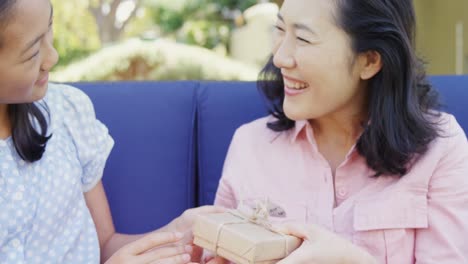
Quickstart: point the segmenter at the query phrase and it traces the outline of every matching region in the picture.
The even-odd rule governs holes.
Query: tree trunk
[[[274,4],[275,2],[280,8],[282,4],[283,4],[284,0],[273,0]]]
[[[130,20],[134,18],[139,7],[141,0],[133,0],[135,3],[135,8],[131,12],[129,17],[124,21],[117,21],[117,16],[116,16],[118,8],[122,2],[122,0],[112,0],[109,4],[109,13],[103,13],[103,7],[106,3],[102,0],[100,0],[98,6],[90,6],[89,10],[95,19],[101,44],[101,45],[105,45],[111,43],[119,41],[122,33]],[[121,25],[118,25],[118,22],[121,22]]]

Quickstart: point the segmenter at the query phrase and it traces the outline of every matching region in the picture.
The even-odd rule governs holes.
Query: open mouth
[[[285,86],[286,86],[291,89],[300,90],[302,90],[307,88],[310,86],[307,83],[291,81],[292,80],[285,79],[284,82]]]

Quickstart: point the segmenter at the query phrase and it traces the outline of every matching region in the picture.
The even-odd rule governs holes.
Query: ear
[[[382,62],[380,53],[376,51],[368,51],[363,53],[362,52],[359,56],[360,72],[360,78],[363,80],[368,80],[375,76],[381,69],[382,67]]]

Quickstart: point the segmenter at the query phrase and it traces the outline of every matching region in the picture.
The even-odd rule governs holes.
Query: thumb
[[[183,238],[183,233],[161,232],[153,232],[127,245],[127,249],[130,254],[134,255],[138,255],[151,249],[157,247],[168,244],[174,243],[178,241]]]
[[[276,263],[279,264],[311,264],[309,260],[308,260],[306,256],[303,252],[302,248],[299,248],[291,253],[291,254],[282,260]]]
[[[303,239],[303,240],[310,239],[312,231],[311,228],[301,224],[297,224],[287,223],[289,224],[285,224],[272,227],[276,231],[283,234],[290,235]]]
[[[216,257],[212,259],[207,262],[207,264],[227,264],[230,262],[225,259],[220,257]]]

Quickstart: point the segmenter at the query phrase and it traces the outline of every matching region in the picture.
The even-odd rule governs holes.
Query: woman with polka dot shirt
[[[0,263],[169,263],[187,263],[195,258],[194,250],[183,234],[190,231],[194,217],[200,213],[218,211],[213,206],[189,210],[163,228],[146,235],[125,235],[116,233],[113,225],[109,208],[101,181],[104,166],[113,144],[106,127],[96,119],[91,101],[84,93],[72,87],[48,83],[48,72],[58,61],[58,55],[53,46],[53,34],[52,29],[53,9],[49,0],[1,0],[0,5]]]

